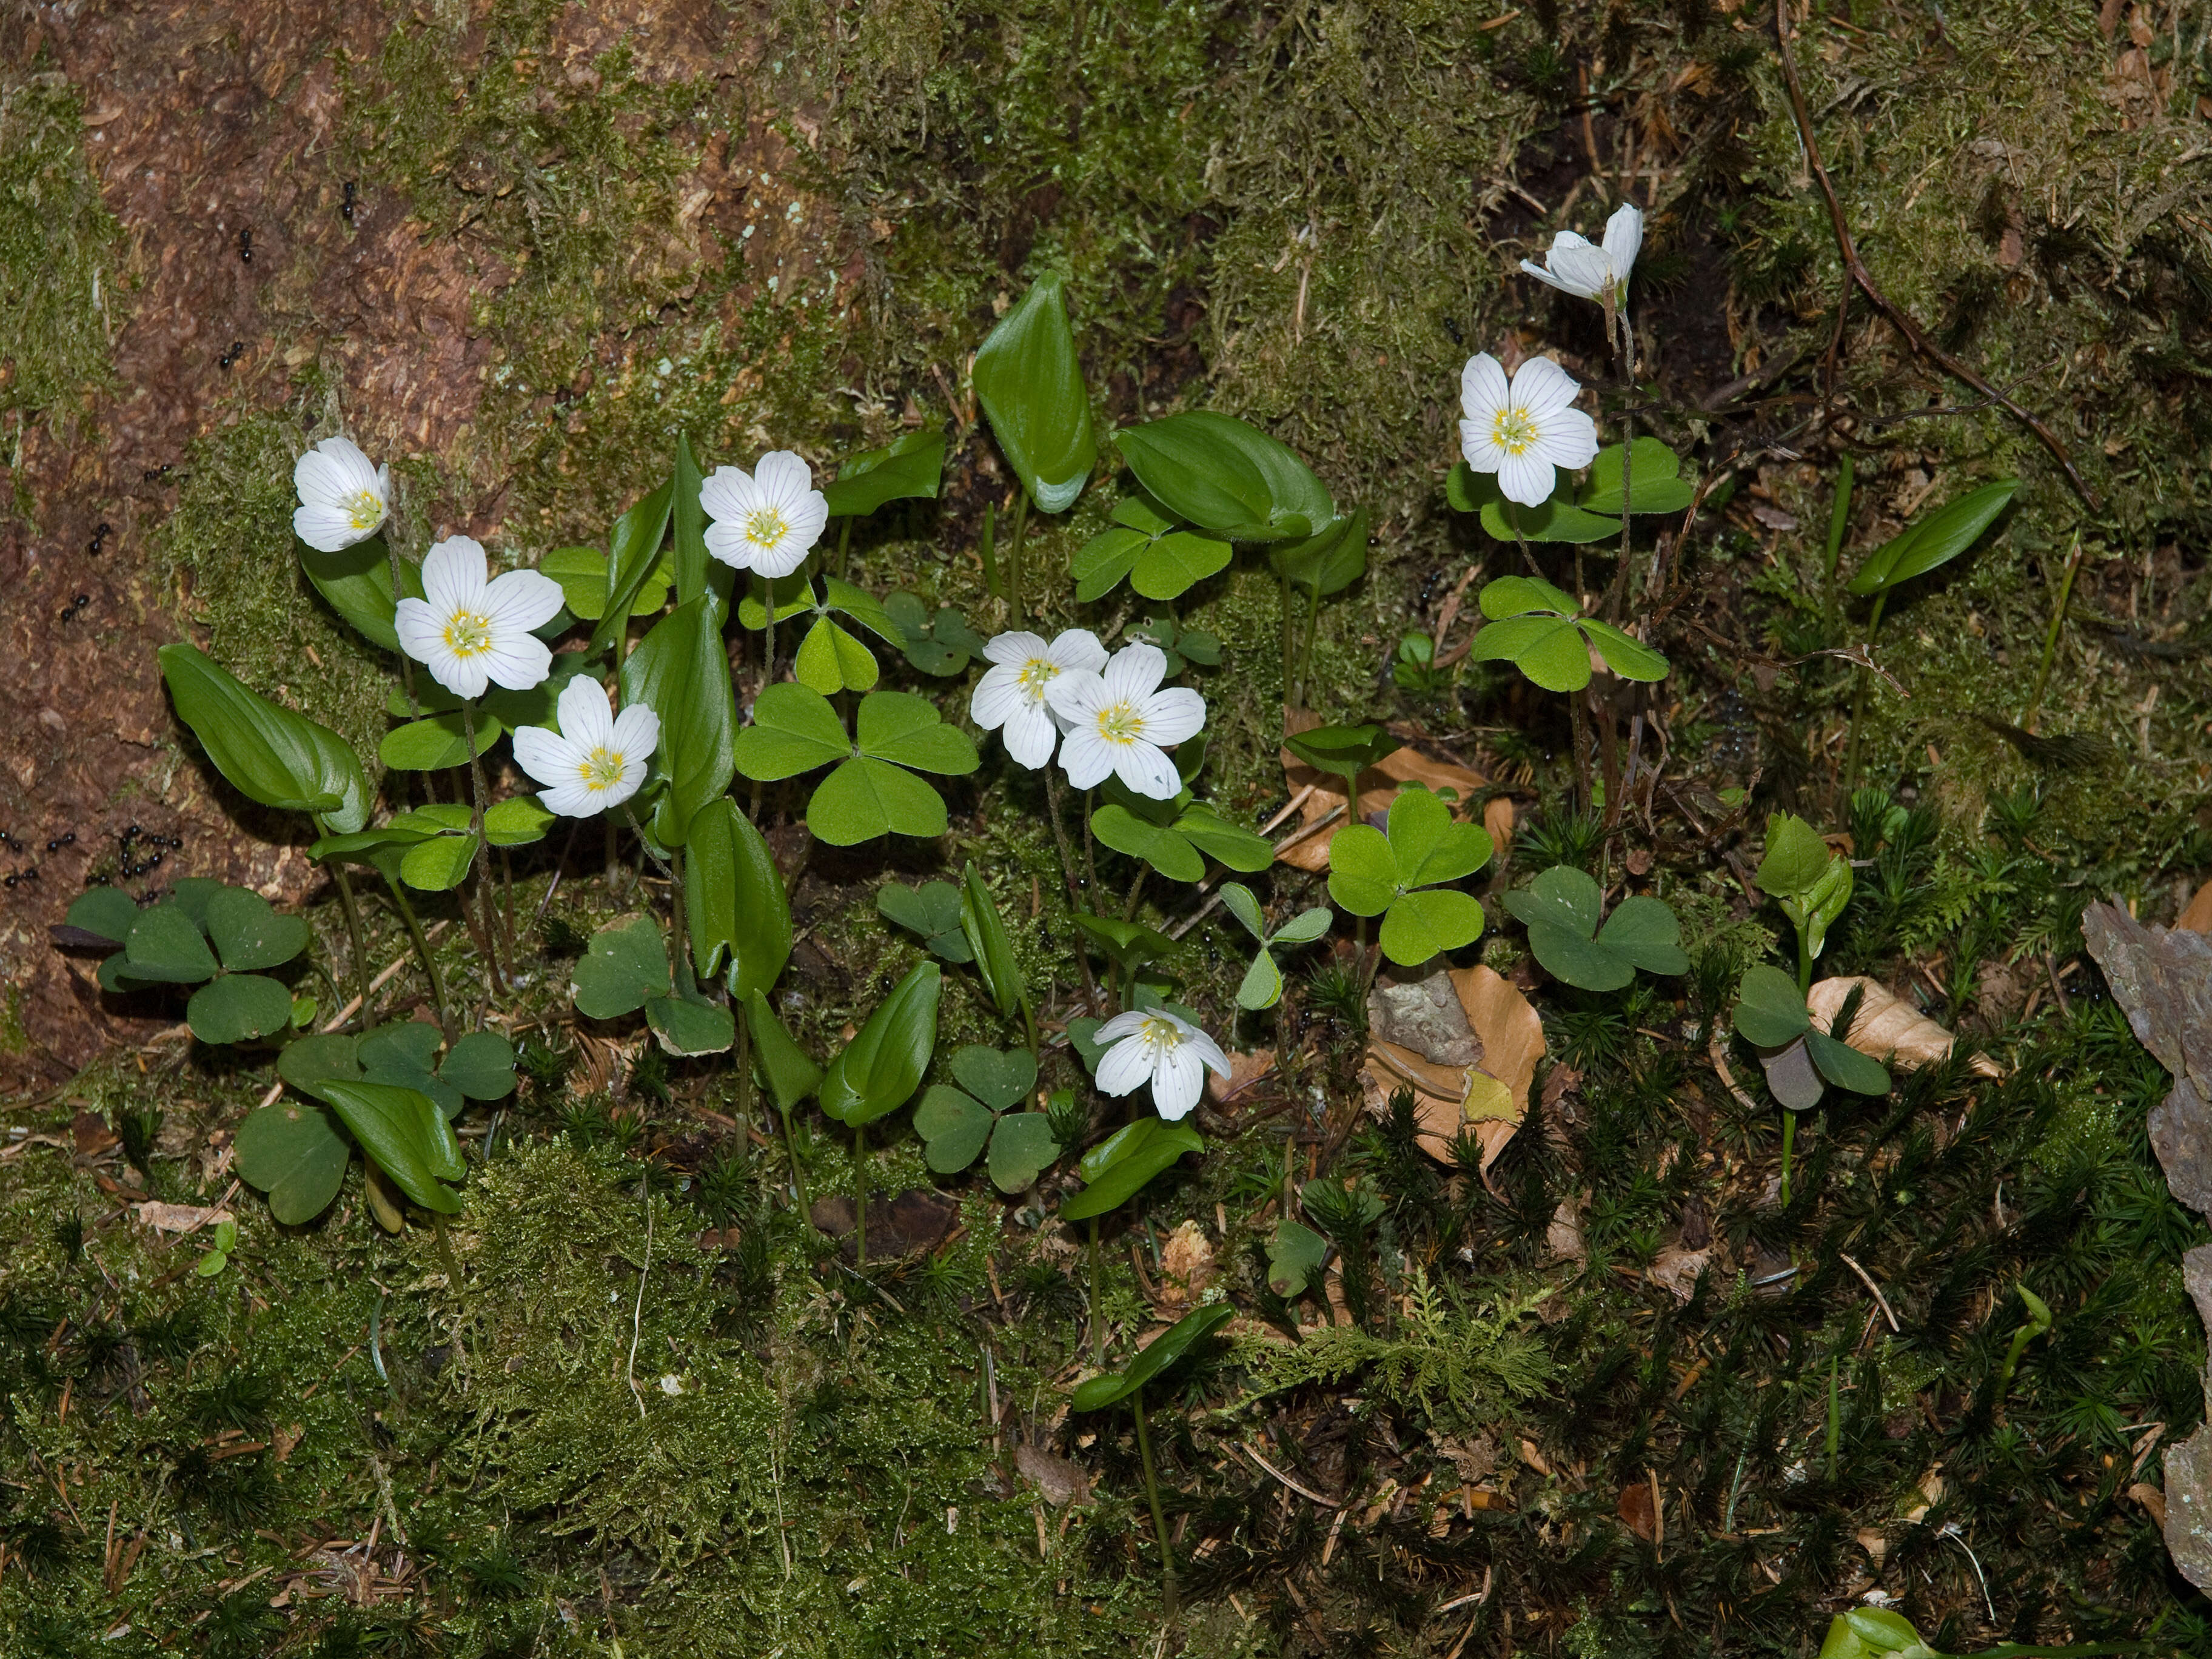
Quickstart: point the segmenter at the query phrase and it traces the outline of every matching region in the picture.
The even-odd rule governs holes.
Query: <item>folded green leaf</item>
[[[964,872],[962,900],[962,931],[987,992],[1002,1018],[1010,1016],[1027,996],[1027,988],[1013,953],[1002,918],[976,866],[971,861]]]
[[[382,532],[337,552],[327,552],[299,544],[300,562],[311,584],[342,618],[373,643],[388,651],[398,651],[391,558]],[[422,598],[419,568],[410,561],[400,562],[405,597]]]
[[[1329,525],[1337,516],[1328,490],[1288,447],[1243,421],[1211,411],[1193,411],[1158,420],[1118,432],[1114,438],[1142,486],[1173,514],[1235,541],[1269,542],[1308,538]]]
[[[801,1049],[769,1005],[761,990],[754,989],[744,997],[745,1018],[760,1071],[781,1110],[787,1111],[818,1088],[823,1070]]]
[[[1068,320],[1061,277],[1050,273],[1040,278],[988,334],[975,356],[970,377],[977,398],[1006,459],[1038,510],[1055,514],[1073,504],[1097,459],[1089,400]]]
[[[425,771],[465,766],[470,757],[462,715],[456,712],[433,715],[405,724],[386,733],[379,746],[380,761],[391,770]],[[475,716],[476,754],[481,756],[503,734],[499,720],[481,711]]]
[[[726,790],[734,771],[738,718],[721,629],[726,613],[710,591],[683,605],[657,623],[623,664],[621,675],[623,700],[650,705],[659,720],[659,736],[652,763],[668,786],[653,815],[654,833],[664,846],[680,846],[686,841],[693,817]]]
[[[155,906],[141,913],[127,936],[123,958],[129,975],[142,981],[196,984],[214,977],[219,965],[201,931],[180,904],[172,902]]]
[[[693,820],[687,850],[684,890],[687,922],[696,970],[703,980],[727,963],[727,988],[738,999],[772,988],[789,959],[793,937],[787,894],[773,854],[758,830],[726,797],[708,804]]]
[[[1949,562],[1969,549],[2008,504],[2019,488],[2019,479],[2002,480],[1973,490],[1900,533],[1870,556],[1849,586],[1852,594],[1865,596],[1888,590]]]
[[[954,963],[970,963],[975,958],[964,932],[963,890],[945,881],[930,881],[917,890],[889,881],[878,890],[877,904],[880,915],[920,935],[931,953]]]
[[[429,1098],[418,1091],[365,1082],[331,1082],[325,1086],[329,1103],[366,1152],[408,1197],[434,1213],[459,1214],[461,1200],[443,1182],[461,1180],[465,1171],[450,1125]]]
[[[1279,576],[1313,598],[1326,598],[1345,590],[1366,572],[1371,531],[1371,513],[1364,506],[1346,517],[1332,521],[1312,536],[1269,547],[1267,558]]]
[[[367,824],[372,805],[371,791],[356,756],[335,732],[259,697],[193,646],[180,643],[162,647],[157,655],[179,717],[191,727],[222,775],[243,793],[264,806],[315,814],[329,833],[350,834]]]
[[[1142,1117],[1084,1154],[1077,1170],[1086,1184],[1083,1191],[1063,1201],[1058,1212],[1063,1220],[1076,1221],[1103,1214],[1123,1203],[1188,1152],[1204,1151],[1203,1139],[1185,1123],[1170,1123],[1156,1117]]]
[[[1070,1399],[1071,1408],[1082,1413],[1110,1407],[1136,1392],[1232,1318],[1236,1310],[1226,1303],[1215,1303],[1196,1309],[1153,1340],[1121,1372],[1093,1376],[1077,1388]]]
[[[831,1117],[854,1127],[874,1121],[904,1105],[918,1088],[934,1048],[943,974],[934,963],[924,962],[911,970],[881,1003],[823,1077],[819,1096],[823,1109]]]
[[[592,636],[591,647],[595,652],[612,643],[618,617],[625,625],[641,589],[660,565],[661,545],[667,531],[672,510],[674,483],[672,477],[617,519],[612,532],[603,590],[602,613]]]
[[[946,441],[942,427],[904,434],[887,447],[857,453],[839,463],[836,480],[823,486],[830,517],[864,516],[897,499],[935,499],[939,492]]]

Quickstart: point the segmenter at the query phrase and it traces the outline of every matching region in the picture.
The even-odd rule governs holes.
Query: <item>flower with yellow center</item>
[[[1205,1072],[1209,1068],[1225,1078],[1230,1073],[1229,1060],[1217,1042],[1189,1021],[1165,1008],[1131,1010],[1113,1017],[1098,1028],[1095,1039],[1103,1050],[1097,1069],[1097,1086],[1108,1096],[1125,1096],[1150,1082],[1159,1116],[1172,1121],[1186,1116],[1194,1107],[1204,1086]]]
[[[1115,775],[1132,791],[1154,799],[1173,799],[1182,788],[1180,775],[1164,750],[1194,736],[1203,728],[1206,713],[1204,700],[1196,691],[1182,688],[1158,689],[1165,673],[1166,656],[1155,646],[1139,641],[1116,652],[1102,673],[1078,670],[1060,674],[1044,688],[1047,704],[1066,731],[1060,757],[1073,787],[1089,789]]]
[[[295,533],[309,546],[325,553],[343,550],[375,533],[388,516],[391,489],[388,467],[374,467],[357,446],[341,435],[325,439],[297,459],[295,471],[295,491],[301,502],[294,515]]]
[[[1571,405],[1581,388],[1554,361],[1540,357],[1528,359],[1510,380],[1499,361],[1486,353],[1469,359],[1462,374],[1462,453],[1472,471],[1496,474],[1505,499],[1527,506],[1539,506],[1551,496],[1557,471],[1585,467],[1597,453],[1597,438],[1592,417]]]
[[[611,713],[605,691],[588,676],[578,675],[563,688],[557,706],[558,727],[518,727],[514,735],[515,758],[542,787],[538,798],[548,811],[582,818],[622,805],[636,793],[647,776],[647,761],[657,746],[659,727],[656,713],[644,703],[629,702],[617,714]]]
[[[981,677],[971,697],[970,717],[980,730],[1001,729],[1009,757],[1031,770],[1048,764],[1061,731],[1047,702],[1047,690],[1065,673],[1097,672],[1108,665],[1108,653],[1094,634],[1086,629],[1068,629],[1048,643],[1039,635],[1020,631],[1000,634],[987,643],[983,654],[993,665]]]
[[[395,623],[401,647],[410,657],[425,665],[439,684],[464,699],[481,696],[491,683],[510,690],[527,690],[544,681],[550,670],[550,652],[532,632],[559,614],[564,600],[560,585],[535,570],[515,570],[489,580],[485,550],[470,537],[453,537],[433,545],[421,567],[424,599],[403,598],[398,603]]]
[[[793,452],[772,451],[763,455],[752,474],[731,465],[719,468],[702,483],[700,503],[711,521],[704,533],[708,551],[726,564],[773,579],[791,574],[799,567],[824,530],[829,514],[823,492],[813,488],[810,465]]]

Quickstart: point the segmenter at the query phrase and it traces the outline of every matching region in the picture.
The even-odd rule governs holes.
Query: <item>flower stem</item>
[[[346,922],[359,1001],[359,1022],[362,1029],[368,1029],[370,975],[365,939],[356,901],[340,858],[331,858],[326,865],[337,890]],[[319,816],[313,818],[319,833],[328,835],[328,827]]]
[[[1842,787],[1847,796],[1855,787],[1856,780],[1861,726],[1868,690],[1869,671],[1864,665],[1857,667]],[[1867,653],[1870,659],[1872,647],[1887,599],[1887,590],[1876,592],[1865,639]]]
[[[1592,793],[1589,764],[1587,722],[1583,704],[1583,691],[1577,690],[1569,693],[1575,779],[1578,806],[1587,811]]]
[[[440,1024],[449,1046],[458,1039],[440,973],[418,919],[398,880],[387,874],[387,884],[409,933],[413,946],[428,980]]]
[[[790,1107],[779,1100],[779,1110],[784,1130],[787,1157],[790,1163],[794,1192],[801,1216],[811,1218],[811,1204],[808,1193],[804,1169],[796,1142]]]
[[[1172,1550],[1159,1497],[1142,1386],[1133,1394],[1138,1440],[1162,1567],[1164,1610],[1171,1623],[1179,1616],[1178,1593]]]
[[[864,1270],[866,1265],[866,1139],[864,1125],[855,1124],[854,1128],[854,1188],[857,1266]]]
[[[2082,543],[2077,529],[2075,544],[2065,566],[2057,599],[2053,610],[2029,704],[2021,722],[2024,728],[2033,732],[2036,729],[2040,707],[2055,656],[2056,648],[2070,599],[2070,591],[2082,556]]]
[[[483,830],[485,788],[476,739],[473,699],[463,697],[460,705],[472,805],[470,834],[475,848],[472,854],[480,909],[484,913],[489,953],[488,961],[495,992],[505,990],[505,969],[499,959],[500,935],[489,893],[489,854]]]
[[[1786,1208],[1790,1200],[1790,1175],[1796,1115],[1795,1109],[1784,1106],[1784,1112],[1778,1194],[1781,1204]]]
[[[1090,1288],[1090,1316],[1091,1349],[1094,1366],[1103,1370],[1103,1325],[1102,1306],[1102,1255],[1098,1218],[1095,1215],[1088,1219],[1088,1241]]]
[[[1296,692],[1293,673],[1296,634],[1292,605],[1292,583],[1285,569],[1279,574],[1279,589],[1281,611],[1281,644],[1283,699],[1286,711],[1291,706]]]
[[[848,580],[849,564],[849,550],[854,517],[847,514],[842,520],[837,550],[838,574],[841,580]]]
[[[1855,459],[1846,453],[1842,460],[1832,507],[1826,550],[1826,600],[1832,616],[1836,602],[1835,590],[1843,543],[1848,528],[1850,509],[1855,479]]]
[[[1023,554],[1030,505],[1026,488],[1018,490],[1014,512],[1014,520],[1007,556],[1007,577],[1010,628],[1018,629],[1024,626],[1024,584]]]
[[[1063,821],[1063,799],[1056,773],[1049,762],[1044,770],[1048,818],[1063,869],[1072,912],[1083,909],[1073,854]],[[1096,1007],[1097,1000],[1097,989],[1086,954],[1077,942],[1074,952],[1084,985],[1086,1006]]]
[[[452,1249],[444,1216],[433,1210],[430,1213],[438,1249],[452,1289],[457,1293],[461,1290],[461,1273]]]

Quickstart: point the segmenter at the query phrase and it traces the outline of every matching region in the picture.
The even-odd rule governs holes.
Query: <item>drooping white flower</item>
[[[298,458],[295,470],[295,491],[301,503],[294,515],[295,533],[309,546],[323,552],[337,552],[374,534],[389,515],[391,492],[389,467],[373,465],[361,449],[345,437],[332,435]]]
[[[605,690],[588,676],[578,675],[564,686],[557,703],[557,728],[520,726],[514,733],[514,757],[526,772],[543,786],[538,798],[548,811],[581,818],[618,806],[635,794],[645,780],[647,759],[657,746],[660,724],[653,708],[641,702],[627,703],[618,714],[611,712]]]
[[[1096,1039],[1104,1048],[1097,1070],[1097,1087],[1109,1096],[1126,1096],[1150,1081],[1158,1116],[1171,1121],[1187,1116],[1199,1100],[1207,1067],[1225,1077],[1231,1073],[1228,1060],[1216,1042],[1192,1024],[1164,1008],[1127,1011],[1112,1018],[1097,1030]]]
[[[994,665],[983,674],[971,697],[970,715],[979,730],[1001,729],[1008,754],[1020,765],[1033,770],[1048,764],[1061,731],[1046,700],[1047,687],[1070,671],[1097,674],[1108,665],[1108,652],[1092,631],[1077,629],[1062,631],[1048,644],[1041,635],[1024,631],[1006,632],[992,638],[983,653]]]
[[[1609,217],[1601,244],[1593,244],[1571,230],[1558,233],[1542,265],[1523,259],[1522,270],[1569,294],[1596,301],[1611,309],[1626,305],[1631,271],[1640,250],[1644,227],[1643,214],[1632,204],[1625,204]]]
[[[702,507],[711,520],[704,538],[708,552],[725,563],[773,579],[796,571],[822,534],[829,519],[825,498],[812,484],[811,466],[793,452],[772,451],[763,454],[752,475],[731,465],[720,468],[701,485]]]
[[[515,570],[489,580],[486,552],[478,542],[464,535],[440,541],[428,550],[421,570],[425,599],[401,598],[397,605],[396,630],[406,654],[426,665],[444,689],[465,699],[481,696],[490,682],[509,690],[526,690],[543,683],[550,671],[550,652],[531,631],[550,622],[561,610],[564,597],[559,583],[535,570]]]
[[[1463,417],[1460,424],[1462,455],[1473,471],[1497,474],[1505,498],[1527,506],[1541,505],[1553,491],[1555,468],[1571,470],[1589,465],[1598,451],[1595,423],[1588,414],[1571,406],[1579,385],[1553,361],[1538,356],[1526,360],[1510,380],[1500,362],[1485,352],[1469,359],[1462,375]]]
[[[1194,736],[1204,726],[1206,705],[1196,691],[1182,688],[1158,689],[1166,670],[1166,658],[1158,647],[1139,641],[1117,651],[1102,672],[1066,671],[1046,684],[1046,703],[1066,727],[1060,757],[1074,787],[1088,790],[1114,774],[1133,792],[1154,799],[1173,799],[1182,787],[1177,768],[1164,750]]]

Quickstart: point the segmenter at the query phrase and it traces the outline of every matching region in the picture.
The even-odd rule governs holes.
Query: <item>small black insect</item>
[[[234,341],[226,354],[219,359],[219,366],[227,372],[241,356],[245,348],[243,342]]]
[[[158,468],[145,471],[143,474],[143,481],[152,482],[161,479],[166,479],[173,471],[172,464],[163,464]]]
[[[103,520],[97,527],[88,544],[88,552],[94,556],[101,553],[104,541],[112,532],[112,526]]]
[[[1455,319],[1446,315],[1442,320],[1443,327],[1455,346],[1459,346],[1464,343],[1462,333],[1460,325]]]
[[[3,878],[0,878],[0,885],[10,890],[14,889],[18,884],[19,877],[15,873],[10,873]]]
[[[84,878],[83,885],[88,889],[98,886],[107,884],[107,878],[102,873],[96,872],[88,872]]]
[[[569,386],[562,386],[556,388],[552,397],[556,406],[566,406],[573,401],[574,394]]]
[[[160,853],[154,854],[144,867],[148,869],[158,868],[162,862],[165,855]]]
[[[70,604],[64,608],[60,614],[60,620],[67,623],[90,604],[89,593],[78,593],[73,599]]]
[[[250,265],[252,262],[252,239],[250,227],[241,226],[238,236],[238,246],[242,263]]]
[[[40,878],[38,866],[33,866],[27,868],[22,873],[22,880],[32,883],[37,883]]]
[[[343,198],[341,207],[341,214],[347,222],[352,223],[355,217],[356,201],[356,182],[352,180],[346,180],[343,185]]]

